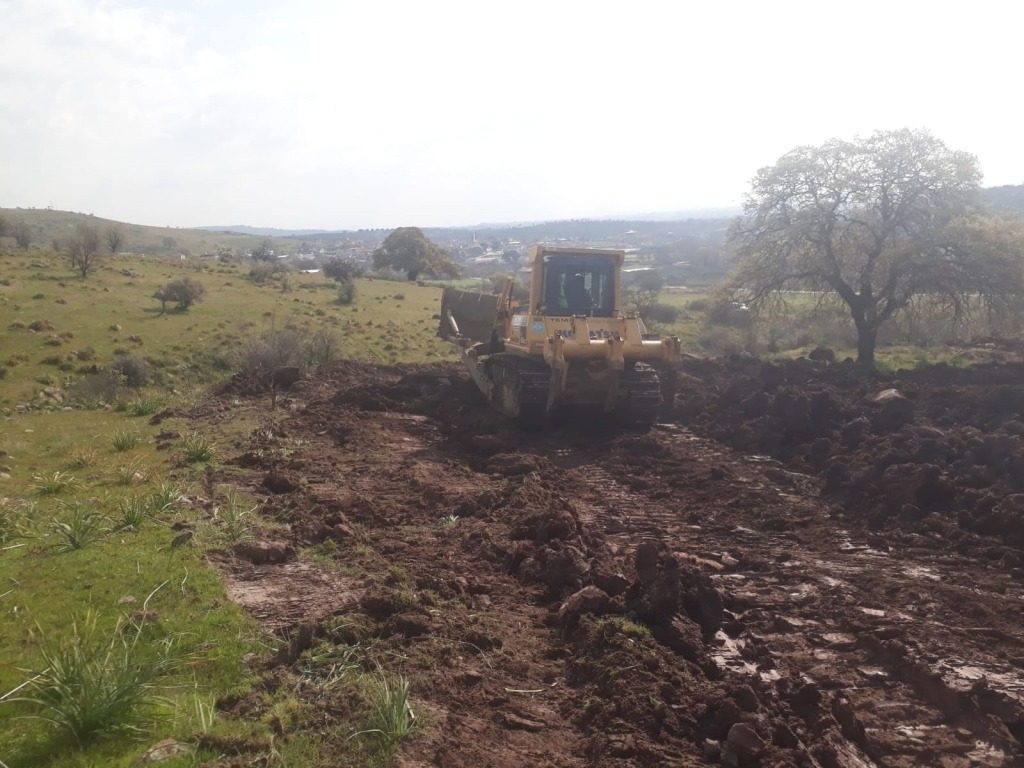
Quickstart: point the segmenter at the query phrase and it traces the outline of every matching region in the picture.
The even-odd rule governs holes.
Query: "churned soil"
[[[408,677],[418,724],[395,757],[398,766],[485,766],[1007,766],[1024,766],[1024,366],[1008,363],[963,368],[933,367],[898,375],[868,373],[850,364],[690,359],[672,412],[650,429],[609,424],[598,414],[576,414],[540,431],[522,431],[488,410],[467,375],[453,364],[381,366],[342,361],[293,381],[270,410],[268,395],[229,385],[189,416],[204,431],[243,417],[259,426],[227,448],[228,465],[207,474],[207,492],[218,495],[234,484],[265,500],[262,512],[276,523],[272,533],[217,555],[232,595],[280,639],[268,677],[300,669],[306,680],[318,673],[309,649],[359,648],[359,663]],[[322,687],[319,713],[302,727],[325,729],[349,707],[342,687]],[[229,716],[257,717],[259,704],[231,701],[221,705]]]

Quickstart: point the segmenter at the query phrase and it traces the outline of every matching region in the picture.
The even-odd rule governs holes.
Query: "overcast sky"
[[[83,212],[130,223],[177,226],[244,224],[285,228],[342,228],[455,225],[688,210],[740,204],[754,173],[796,146],[902,127],[927,128],[952,148],[977,154],[988,185],[1024,183],[1020,95],[1020,44],[1024,4],[1009,1],[942,4],[901,0],[855,2],[628,0],[281,0],[0,0],[0,207],[44,207]]]

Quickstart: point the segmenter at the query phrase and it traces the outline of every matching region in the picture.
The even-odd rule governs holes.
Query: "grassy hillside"
[[[194,229],[148,226],[118,222],[86,214],[44,209],[0,209],[0,215],[10,224],[23,220],[30,228],[33,246],[49,250],[54,243],[68,236],[79,223],[85,222],[95,226],[101,233],[102,243],[107,244],[103,234],[109,226],[118,226],[123,236],[123,242],[119,250],[128,253],[150,256],[197,256],[207,253],[215,253],[220,249],[231,249],[240,254],[268,239],[258,235],[223,232],[212,232]],[[295,248],[297,241],[280,238],[268,238],[274,246],[287,252]],[[0,244],[14,245],[13,238],[0,238]]]
[[[205,435],[191,433],[173,411],[201,401],[206,387],[231,375],[248,345],[270,330],[292,329],[300,340],[327,333],[334,355],[386,362],[438,359],[454,355],[434,334],[439,289],[383,280],[359,280],[354,302],[340,305],[336,285],[322,276],[291,273],[258,284],[249,279],[250,264],[112,255],[85,281],[74,275],[63,258],[46,248],[0,250],[0,521],[0,762],[8,767],[126,765],[160,737],[188,738],[220,727],[213,716],[213,701],[230,692],[248,690],[254,671],[243,659],[264,657],[273,644],[226,598],[222,584],[203,553],[230,545],[259,521],[257,501],[225,495],[205,481],[210,464],[221,470],[228,451]],[[154,670],[160,698],[147,709],[140,731],[79,742],[71,732],[25,715],[54,716],[52,711],[17,699],[44,696],[55,667],[72,670],[79,683],[91,673],[121,668],[109,660],[128,659],[131,668]],[[186,312],[162,311],[152,293],[167,282],[188,277],[206,287],[206,298]],[[118,379],[113,388],[104,373],[127,360],[129,373],[146,373],[133,387]],[[189,767],[218,757],[216,751],[198,749],[164,764]],[[231,430],[242,438],[253,425],[231,421]],[[159,425],[149,422],[154,412],[170,409]],[[192,537],[186,546],[173,545],[183,530]]]

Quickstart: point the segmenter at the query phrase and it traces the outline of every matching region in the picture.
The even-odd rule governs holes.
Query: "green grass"
[[[137,707],[140,718],[118,715],[101,729],[60,727],[23,716],[42,713],[46,706],[13,699],[44,696],[32,683],[0,703],[0,760],[9,768],[126,765],[145,748],[131,735],[141,728],[149,744],[169,736],[189,741],[198,732],[228,730],[212,710],[212,702],[227,693],[246,690],[253,680],[243,657],[267,652],[257,627],[227,600],[219,575],[204,562],[205,548],[243,539],[264,526],[255,500],[219,495],[212,516],[179,500],[192,494],[204,466],[222,458],[214,448],[250,434],[258,425],[240,418],[198,435],[184,420],[172,417],[154,426],[147,418],[165,409],[179,410],[203,399],[207,387],[232,375],[241,343],[271,329],[292,326],[309,335],[332,333],[342,357],[389,363],[456,359],[454,348],[434,336],[440,289],[401,282],[360,279],[351,305],[338,304],[336,284],[320,275],[291,274],[287,293],[274,280],[258,286],[247,279],[249,265],[116,255],[85,281],[75,277],[60,257],[44,247],[25,252],[0,249],[0,303],[5,321],[0,331],[0,410],[6,419],[0,437],[0,462],[9,470],[0,501],[0,630],[0,698],[59,661],[67,668],[88,669],[97,680],[118,666],[96,660],[120,658],[125,649],[109,642],[158,585],[141,638],[147,658],[172,637],[181,661],[160,684],[163,705]],[[362,740],[348,741],[355,724],[337,724],[320,733],[298,733],[276,747],[290,764],[329,765],[333,754],[352,756],[351,764],[366,764],[371,756]],[[208,297],[188,311],[161,313],[152,293],[163,284],[187,276],[204,283]],[[118,354],[131,354],[147,361],[151,382],[136,390],[100,373]],[[169,523],[184,518],[197,527],[194,545],[172,549]],[[96,632],[80,657],[68,656],[87,615]],[[172,451],[158,452],[155,435],[166,428],[185,435]],[[218,757],[202,751],[168,764],[193,766]],[[266,723],[246,723],[255,737],[268,738]],[[74,732],[103,734],[94,740],[75,737]]]
[[[415,723],[416,717],[409,701],[410,691],[410,681],[403,676],[389,676],[382,671],[367,682],[367,692],[372,707],[366,729],[354,735],[369,737],[384,760],[389,760],[394,753],[400,741],[409,735]]]
[[[203,463],[211,461],[214,455],[214,447],[211,441],[203,435],[198,432],[192,432],[183,436],[181,443],[184,458],[187,463]]]
[[[83,549],[101,542],[105,534],[104,521],[102,514],[96,508],[83,504],[75,504],[69,512],[54,520],[52,527],[54,544],[52,545],[57,552],[70,552]]]
[[[114,433],[111,441],[113,449],[118,452],[123,452],[133,449],[139,442],[140,438],[137,433],[125,431],[118,431]]]
[[[122,626],[102,632],[97,628],[96,614],[87,614],[81,625],[73,620],[69,636],[53,638],[52,634],[37,629],[37,640],[44,669],[28,680],[26,695],[10,698],[12,704],[27,704],[35,711],[22,717],[36,718],[54,726],[58,737],[82,746],[104,735],[120,731],[143,732],[155,721],[167,716],[171,701],[161,695],[160,683],[170,675],[177,661],[172,653],[171,643],[154,648],[143,638],[144,620],[132,629]]]

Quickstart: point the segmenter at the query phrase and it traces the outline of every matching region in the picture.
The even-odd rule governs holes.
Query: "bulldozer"
[[[599,407],[604,413],[621,415],[634,422],[653,423],[666,402],[671,403],[681,359],[681,345],[678,337],[657,337],[648,333],[639,314],[623,311],[622,280],[625,252],[621,250],[535,246],[529,249],[530,287],[528,300],[513,298],[514,275],[507,278],[499,295],[444,289],[438,335],[460,346],[462,361],[491,407],[523,424],[542,424],[551,413],[578,407]]]

